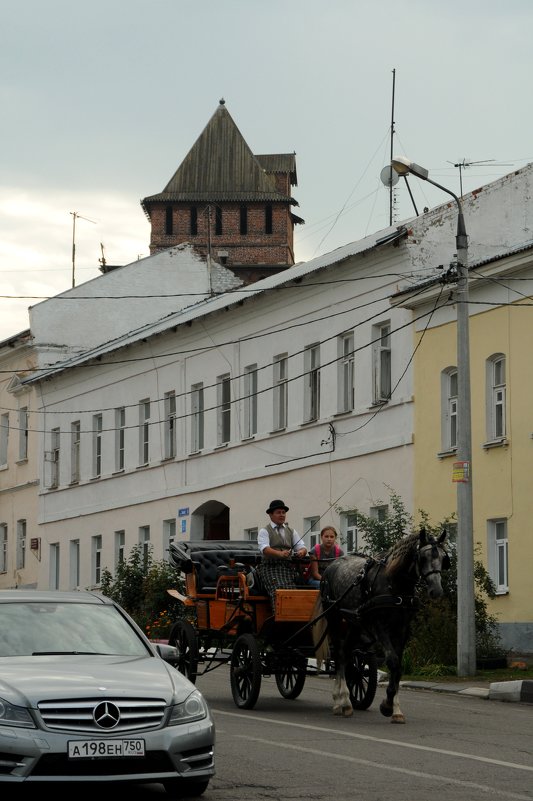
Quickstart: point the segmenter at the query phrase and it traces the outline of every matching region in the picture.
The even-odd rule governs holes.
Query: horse
[[[349,671],[354,648],[369,650],[376,643],[381,645],[389,675],[386,697],[380,704],[380,712],[394,723],[405,723],[405,718],[400,708],[398,694],[402,671],[402,655],[410,633],[410,624],[417,607],[416,586],[420,579],[424,581],[430,598],[435,599],[442,596],[441,572],[450,567],[449,556],[444,546],[446,530],[436,539],[421,528],[419,532],[406,535],[395,543],[389,551],[370,558],[359,555],[347,555],[332,562],[324,572],[314,611],[313,641],[318,665],[331,659],[335,667],[333,694],[333,714],[347,716],[354,714],[345,672]]]

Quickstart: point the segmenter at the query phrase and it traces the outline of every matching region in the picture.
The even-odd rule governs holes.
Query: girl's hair
[[[335,534],[335,537],[339,536],[338,535],[336,530],[332,525],[328,525],[323,528],[322,529],[320,533],[320,538],[324,532],[330,530]]]

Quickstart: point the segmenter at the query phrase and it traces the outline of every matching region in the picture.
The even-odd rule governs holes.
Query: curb
[[[491,700],[510,702],[533,703],[533,680],[511,680],[500,682],[493,682],[486,686],[469,686],[465,684],[457,683],[417,681],[402,681],[399,686],[409,689],[418,689],[444,693],[452,693]]]

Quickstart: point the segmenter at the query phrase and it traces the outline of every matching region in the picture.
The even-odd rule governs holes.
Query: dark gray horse
[[[326,568],[314,612],[315,619],[324,614],[312,628],[318,662],[333,659],[336,671],[333,692],[333,713],[339,715],[351,715],[353,711],[346,679],[346,671],[355,648],[368,649],[378,642],[383,650],[389,675],[386,697],[380,705],[380,711],[394,723],[406,723],[399,705],[398,694],[401,676],[403,651],[409,637],[411,621],[417,605],[415,587],[420,579],[424,581],[430,598],[442,596],[441,571],[450,567],[449,556],[443,545],[446,535],[445,529],[438,539],[428,536],[424,528],[419,531],[401,538],[387,553],[368,558],[354,554],[339,558]]]

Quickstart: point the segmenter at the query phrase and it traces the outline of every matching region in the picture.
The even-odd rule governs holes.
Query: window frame
[[[288,415],[288,353],[275,355],[273,361],[273,431],[279,431],[283,430],[287,427]]]
[[[217,377],[216,381],[217,389],[217,443],[219,446],[227,444],[231,441],[231,381],[230,374],[226,373]]]
[[[17,522],[17,535],[16,558],[16,569],[19,570],[26,568],[27,535],[27,523],[26,519],[19,519]]]
[[[315,343],[304,348],[304,422],[313,422],[318,420],[320,416],[320,343]]]
[[[337,407],[339,413],[352,412],[355,407],[355,336],[353,331],[342,333],[337,339],[338,361],[338,398]]]
[[[80,469],[81,463],[80,459],[81,455],[81,420],[71,422],[71,468],[70,483],[75,484],[79,483],[80,479]]]
[[[373,403],[378,404],[387,402],[391,399],[392,391],[392,358],[391,335],[391,326],[390,321],[386,321],[379,324],[372,326],[372,337]]]
[[[19,450],[18,461],[26,461],[28,457],[29,420],[28,407],[21,407],[18,412],[19,442]]]
[[[204,448],[205,422],[204,418],[205,414],[204,387],[202,381],[191,386],[190,398],[191,406],[191,453],[199,453]]]
[[[150,428],[151,408],[150,399],[146,398],[138,402],[139,412],[139,467],[147,466],[149,464],[150,452]]]
[[[164,426],[164,459],[172,459],[176,457],[176,394],[173,390],[165,393],[164,398],[164,413],[165,417]]]
[[[3,522],[0,525],[0,573],[7,573],[8,565],[8,552],[9,554],[8,545],[9,547],[8,538],[8,527],[7,523]]]
[[[487,371],[487,395],[486,399],[487,407],[487,442],[495,442],[505,440],[507,431],[506,420],[506,359],[505,354],[501,353],[491,355],[486,363]]]
[[[125,468],[125,442],[126,420],[126,407],[117,407],[115,410],[115,472],[123,472]]]
[[[103,425],[103,414],[100,413],[93,415],[93,478],[100,478],[102,474],[102,447]]]
[[[496,518],[487,521],[488,534],[489,574],[493,581],[496,588],[496,595],[508,594],[509,590],[509,551],[508,522],[506,518]]]
[[[252,438],[257,432],[258,410],[258,368],[257,364],[245,366],[243,377],[243,439]]]

